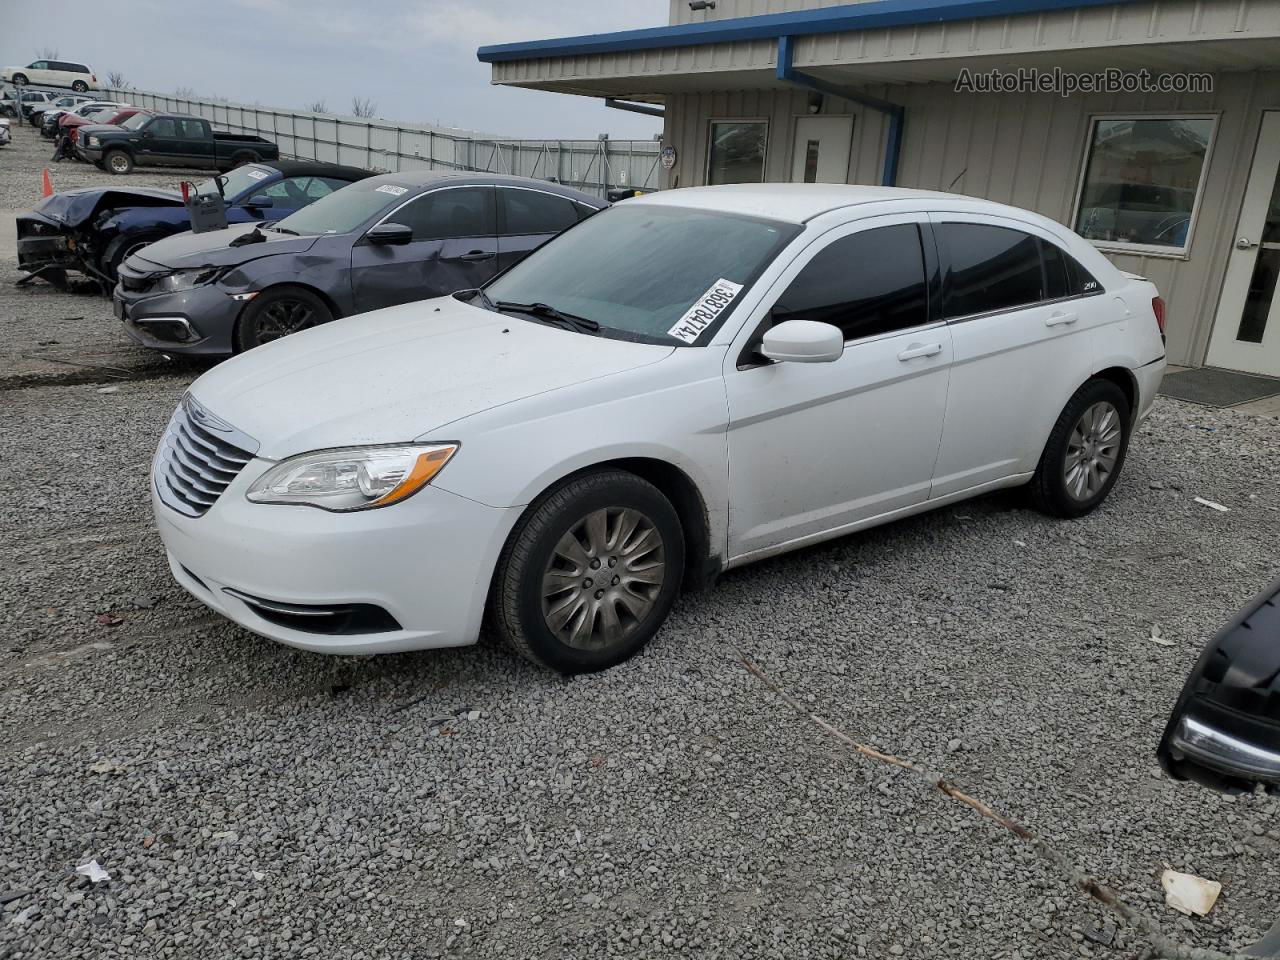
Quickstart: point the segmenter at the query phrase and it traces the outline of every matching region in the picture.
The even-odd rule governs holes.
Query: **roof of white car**
[[[797,223],[801,223],[826,212],[855,205],[889,201],[931,200],[964,203],[964,208],[977,212],[1008,213],[1008,207],[976,198],[933,191],[878,186],[796,183],[753,183],[671,189],[643,195],[622,202],[627,205],[635,203],[658,204],[742,214]]]

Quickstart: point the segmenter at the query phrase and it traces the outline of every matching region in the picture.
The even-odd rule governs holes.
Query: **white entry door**
[[[1207,358],[1209,365],[1280,377],[1280,179],[1280,111],[1267,111],[1264,117],[1223,287]]]
[[[854,117],[850,116],[810,116],[797,118],[793,151],[792,182],[848,183]]]

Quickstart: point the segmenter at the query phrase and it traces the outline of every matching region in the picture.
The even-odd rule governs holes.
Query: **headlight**
[[[98,137],[91,135],[86,139],[86,145],[90,147],[98,146],[100,142]]]
[[[307,453],[282,461],[253,483],[245,496],[254,503],[304,504],[335,512],[346,512],[385,506],[405,499],[429,483],[459,448],[457,444],[447,444],[352,447]]]
[[[222,268],[207,268],[200,268],[175,271],[160,278],[157,283],[160,290],[167,292],[175,292],[187,290],[209,283],[216,279],[222,271]]]

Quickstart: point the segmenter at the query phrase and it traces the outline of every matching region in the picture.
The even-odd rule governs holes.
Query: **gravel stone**
[[[1122,481],[1102,510],[1073,523],[1030,513],[1014,493],[992,496],[733,571],[709,591],[680,598],[669,622],[640,657],[605,673],[566,680],[534,668],[487,638],[473,648],[369,658],[325,658],[264,641],[214,615],[172,583],[149,512],[147,466],[166,419],[195,371],[146,365],[89,296],[2,284],[0,288],[7,351],[24,352],[45,338],[130,371],[113,395],[70,368],[0,374],[0,624],[0,889],[32,892],[0,907],[0,956],[7,960],[157,957],[587,957],[827,958],[903,956],[997,960],[1136,955],[1142,944],[1124,927],[1106,949],[1085,938],[1110,919],[1000,830],[902,773],[850,755],[788,710],[742,669],[734,650],[747,652],[816,713],[877,747],[911,758],[1023,821],[1192,946],[1238,949],[1272,925],[1280,881],[1280,799],[1222,796],[1159,776],[1152,756],[1167,714],[1205,638],[1274,576],[1280,528],[1277,422],[1162,399],[1135,439]],[[1224,896],[1207,918],[1175,918],[1165,908],[1158,878],[1165,866],[1224,882]],[[96,859],[113,879],[92,886],[73,869]],[[1194,495],[1233,505],[1226,515],[1195,505]],[[1175,647],[1147,640],[1156,621]],[[6,154],[1,189],[16,190]]]

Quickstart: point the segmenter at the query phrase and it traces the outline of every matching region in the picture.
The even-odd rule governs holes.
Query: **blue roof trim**
[[[810,35],[1033,13],[1132,3],[1136,0],[872,0],[865,2],[811,10],[543,40],[481,46],[476,53],[479,61],[492,63],[516,60],[661,49],[684,46],[777,38],[790,35]]]

